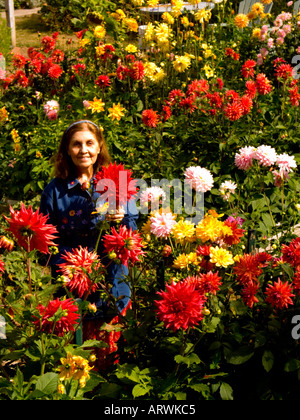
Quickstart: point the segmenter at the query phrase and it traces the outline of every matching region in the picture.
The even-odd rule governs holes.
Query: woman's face
[[[92,169],[94,164],[97,160],[98,155],[100,152],[100,147],[97,138],[91,131],[87,130],[78,131],[74,133],[70,140],[68,149],[68,153],[77,169],[78,173],[83,173],[88,171]]]

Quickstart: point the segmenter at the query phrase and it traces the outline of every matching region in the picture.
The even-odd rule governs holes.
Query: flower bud
[[[162,253],[164,257],[168,257],[172,252],[172,250],[170,246],[169,245],[165,245],[162,251]]]

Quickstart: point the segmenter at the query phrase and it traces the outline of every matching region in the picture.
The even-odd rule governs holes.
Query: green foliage
[[[1,199],[28,200],[37,208],[40,193],[52,177],[53,162],[63,130],[76,119],[87,118],[102,126],[112,158],[133,170],[135,178],[145,180],[150,187],[151,180],[184,181],[184,170],[190,166],[201,166],[210,171],[214,180],[213,188],[205,194],[204,211],[215,210],[223,220],[228,216],[242,217],[245,231],[240,243],[225,248],[236,257],[251,251],[247,235],[249,228],[255,236],[250,244],[272,256],[272,264],[265,264],[258,278],[258,300],[252,308],[246,304],[232,265],[218,268],[222,283],[216,294],[207,294],[204,318],[196,327],[174,332],[158,320],[155,301],[159,299],[157,292],[165,289],[165,285],[199,273],[199,266],[191,264],[180,269],[174,267],[174,260],[183,253],[195,252],[200,242],[180,245],[172,238],[160,240],[144,230],[146,255],[139,264],[131,266],[128,278],[132,291],[132,307],[114,328],[123,332],[118,344],[118,362],[102,374],[91,371],[85,386],[81,388],[78,380],[60,381],[58,368],[69,353],[88,359],[92,348],[104,347],[104,342],[90,340],[75,345],[73,332],[61,337],[38,330],[33,324],[38,316],[37,304],[51,301],[55,288],[45,258],[34,251],[28,255],[16,246],[11,253],[0,247],[5,269],[0,278],[0,313],[6,320],[6,340],[0,340],[0,399],[106,399],[217,400],[298,399],[300,367],[298,343],[291,335],[291,317],[299,311],[298,288],[294,292],[293,306],[276,310],[265,300],[265,289],[279,279],[292,285],[298,268],[282,259],[282,246],[295,238],[294,226],[299,223],[299,186],[297,169],[289,173],[289,178],[277,187],[272,173],[276,165],[262,167],[256,160],[250,170],[240,170],[235,164],[235,156],[242,147],[269,145],[279,154],[293,155],[299,166],[299,106],[290,101],[290,80],[277,79],[274,69],[274,60],[281,57],[289,64],[299,45],[296,16],[293,31],[286,36],[286,42],[270,51],[261,65],[255,67],[255,74],[264,73],[273,86],[269,93],[255,95],[250,112],[231,120],[225,112],[227,93],[243,96],[247,88],[241,70],[246,60],[254,59],[265,44],[252,36],[253,26],[240,30],[233,25],[233,16],[228,17],[226,30],[221,24],[231,9],[237,10],[237,2],[217,6],[213,18],[217,26],[203,25],[188,14],[195,36],[190,34],[179,19],[173,24],[169,50],[164,50],[154,38],[142,51],[132,52],[138,40],[125,22],[111,15],[120,7],[128,16],[132,13],[140,24],[136,8],[127,2],[66,2],[51,0],[42,9],[44,21],[53,29],[88,30],[78,34],[79,48],[71,51],[67,45],[58,63],[63,72],[56,78],[48,74],[53,60],[53,47],[47,50],[43,41],[35,53],[43,55],[43,72],[32,67],[32,55],[22,68],[23,78],[19,79],[14,57],[8,64],[10,80],[1,81],[0,114],[0,165]],[[174,91],[189,99],[188,88],[196,80],[207,81],[207,91],[196,94],[195,107],[184,106],[180,101],[173,103],[169,119],[163,117],[164,107],[171,102]],[[161,78],[155,73],[132,76],[132,64],[137,61],[147,66],[151,62],[166,75]],[[227,201],[219,190],[222,182],[230,180],[237,185]],[[152,127],[143,123],[143,113],[153,109],[160,121]],[[191,64],[180,73],[174,65],[177,56],[189,57]],[[58,101],[59,109],[55,118],[49,118],[44,108],[52,100]],[[220,109],[213,109],[207,94],[219,94],[224,102]],[[110,77],[110,87],[102,87],[95,83],[101,74]],[[99,39],[93,30],[99,25],[105,26],[108,37]],[[172,256],[166,257],[161,255],[165,245],[172,245]],[[260,29],[265,22],[272,26],[276,16],[257,22]],[[84,106],[102,100],[103,110]],[[146,217],[141,215],[138,228],[145,230]],[[119,107],[123,116],[113,117],[113,106]],[[104,45],[112,46],[107,57],[103,51]],[[78,308],[84,312],[88,306],[83,302]],[[50,37],[55,46],[56,33]],[[0,234],[6,233],[3,222]],[[240,56],[230,55],[230,49]]]

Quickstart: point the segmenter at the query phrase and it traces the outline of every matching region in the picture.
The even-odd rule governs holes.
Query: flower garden
[[[54,31],[40,39],[40,47],[30,47],[26,54],[5,53],[6,69],[0,69],[1,184],[0,271],[0,399],[59,400],[89,399],[146,400],[299,400],[300,363],[298,323],[300,319],[300,241],[298,232],[300,204],[298,175],[300,126],[299,107],[300,16],[293,3],[273,4],[270,14],[263,13],[270,0],[255,3],[246,14],[238,13],[238,3],[214,2],[204,9],[186,10],[181,0],[172,0],[168,11],[160,13],[143,12],[142,7],[162,7],[158,1],[101,2],[75,3],[65,22],[69,24],[70,40],[58,49],[62,20],[57,8],[65,3],[52,0],[42,8],[42,17]],[[54,157],[64,130],[72,121],[88,118],[101,126],[113,159],[145,188],[134,190],[140,211],[137,231],[133,232],[121,227],[99,226],[99,234],[106,229],[103,241],[108,258],[128,266],[132,305],[117,323],[104,324],[101,331],[119,334],[118,347],[111,351],[107,369],[95,369],[97,358],[109,345],[100,339],[82,340],[82,319],[95,311],[86,298],[92,290],[103,290],[103,299],[115,303],[104,277],[105,267],[96,253],[80,248],[67,255],[57,282],[53,284],[48,264],[49,254],[55,253],[56,227],[49,224],[38,208],[41,192],[52,178]],[[199,197],[204,197],[201,207],[202,217],[196,221],[192,213],[199,204]],[[57,287],[64,287],[67,298],[53,298]],[[107,169],[106,178],[116,179],[116,164]],[[184,206],[183,190],[189,190],[192,206]]]

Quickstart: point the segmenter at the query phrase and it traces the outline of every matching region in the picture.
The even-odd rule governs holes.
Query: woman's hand
[[[106,220],[110,222],[119,222],[123,219],[125,214],[125,210],[122,208],[118,208],[117,210],[111,213],[108,211],[105,216]]]

